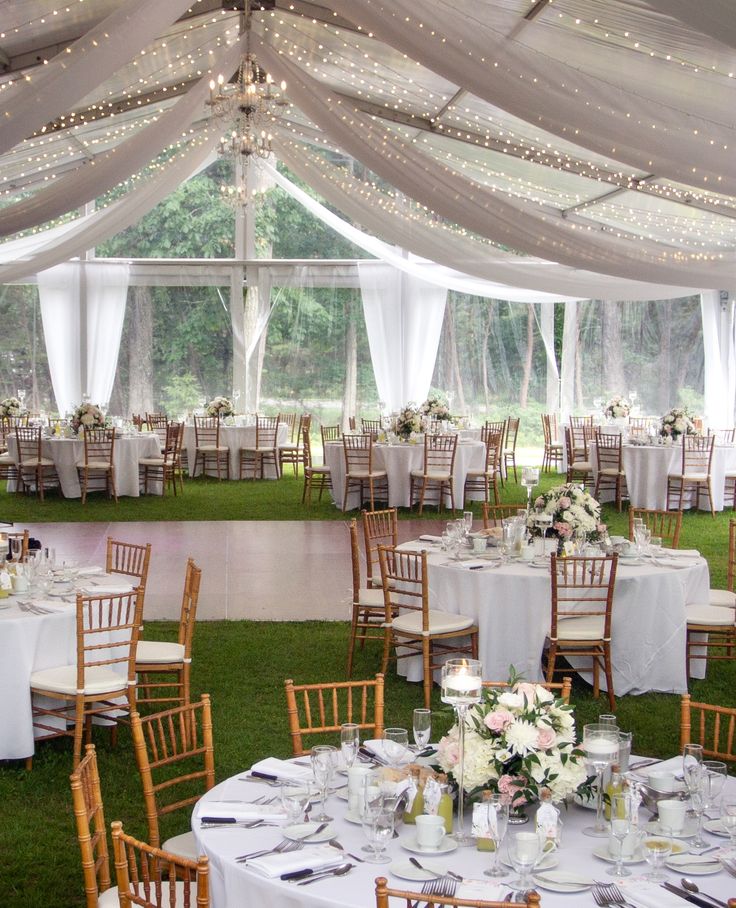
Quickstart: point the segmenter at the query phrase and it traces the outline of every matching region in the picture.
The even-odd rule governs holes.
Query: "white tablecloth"
[[[708,601],[709,571],[706,559],[700,559],[694,566],[679,568],[657,567],[649,563],[629,567],[620,561],[615,584],[612,623],[612,652],[614,687],[617,696],[648,691],[687,693],[685,657],[686,627],[685,604]],[[431,551],[428,560],[431,607],[472,617],[479,627],[479,654],[486,680],[506,680],[511,665],[528,680],[537,681],[542,679],[540,663],[545,639],[550,627],[551,591],[549,570],[532,567],[518,560],[499,568],[475,570],[448,565],[448,553]],[[407,672],[410,680],[420,680],[422,676],[421,660],[401,659],[398,670]],[[705,669],[704,660],[696,660],[693,670],[703,677]],[[424,544],[416,542],[405,545],[416,550]]]
[[[115,479],[116,492],[118,496],[138,497],[140,493],[138,465],[139,458],[159,456],[160,451],[158,439],[154,433],[116,437],[114,449]],[[53,437],[44,439],[42,443],[42,456],[53,460],[59,477],[63,494],[65,498],[81,498],[81,489],[76,464],[84,461],[84,441],[78,438],[70,439]],[[8,438],[8,448],[10,455],[17,459],[17,440],[11,434]],[[15,483],[8,482],[8,491],[15,491]]]
[[[280,828],[200,830],[197,816],[207,814],[207,803],[219,799],[253,799],[260,795],[273,796],[277,789],[239,781],[234,777],[212,789],[195,807],[192,824],[200,850],[210,860],[210,894],[213,908],[369,908],[376,903],[373,895],[376,877],[385,876],[392,888],[421,891],[421,883],[407,882],[391,873],[391,864],[357,863],[347,876],[326,879],[306,886],[263,877],[234,860],[236,856],[261,848],[271,848],[282,839]],[[561,845],[556,854],[559,863],[556,869],[602,881],[612,880],[607,872],[611,865],[592,855],[593,850],[606,846],[606,839],[589,838],[581,830],[595,820],[590,810],[571,804],[562,814],[563,827]],[[517,875],[512,871],[497,883],[483,876],[483,870],[490,866],[492,854],[471,848],[461,848],[444,856],[431,859],[467,879],[484,880],[483,899],[502,899],[509,890],[508,884]],[[327,813],[334,817],[335,835],[346,851],[362,856],[360,849],[365,842],[361,826],[344,820],[346,803],[332,794],[327,803]],[[595,904],[590,891],[577,894],[563,894],[540,889],[543,908],[591,908]],[[655,905],[687,904],[672,895],[673,902],[656,901],[657,896],[666,897],[665,891],[636,878],[649,870],[648,864],[641,863],[630,866],[634,875],[626,880],[630,892],[653,892]],[[722,872],[697,879],[703,891],[725,900],[736,891],[733,878]],[[400,836],[388,843],[387,852],[392,861],[407,863],[412,854],[400,845],[414,834],[414,825],[399,829]],[[532,829],[534,808],[530,824],[519,827],[509,826],[507,835]],[[705,832],[709,844],[726,846],[728,841]],[[666,869],[666,878],[675,885],[684,874]],[[649,812],[642,808],[640,815],[642,824],[648,820]],[[506,845],[502,845],[501,860],[507,859]],[[466,808],[465,814],[468,829],[471,810]],[[730,779],[727,785],[736,788],[736,780]],[[456,896],[464,895],[459,886]]]
[[[256,425],[247,426],[220,426],[220,444],[229,447],[229,460],[230,480],[237,480],[239,476],[239,452],[242,447],[255,447],[256,437]],[[197,475],[193,473],[195,463],[196,439],[194,426],[184,426],[183,449],[185,453],[190,475]],[[280,424],[278,429],[277,442],[279,446],[286,444],[289,438],[289,427],[285,424]],[[266,463],[265,478],[272,479],[277,478],[272,464]],[[216,476],[218,471],[213,467],[209,467],[208,475]]]
[[[657,445],[646,446],[624,445],[622,449],[622,458],[631,505],[635,507],[653,509],[666,509],[667,473],[679,473],[681,469],[682,445],[663,446]],[[736,470],[736,445],[715,445],[713,452],[711,481],[715,510],[723,510],[725,473]],[[595,474],[597,463],[594,443],[589,451]],[[701,494],[701,508],[709,509],[708,497]],[[602,501],[612,500],[613,492],[601,494]],[[689,499],[685,497],[683,507],[690,507]]]
[[[386,471],[388,476],[389,507],[410,507],[410,472],[423,469],[424,447],[422,443],[393,445],[375,444],[373,450],[373,469]],[[484,469],[485,445],[478,441],[459,441],[456,450],[453,487],[456,507],[461,509],[464,498],[463,492],[467,474],[470,469]],[[342,508],[345,483],[345,464],[343,443],[334,443],[325,444],[325,462],[331,469],[333,499],[337,507]],[[351,510],[359,506],[357,489],[348,496],[347,509]],[[482,500],[482,492],[471,493],[471,498]],[[449,497],[445,503],[449,505]]]
[[[31,706],[30,679],[32,672],[65,664],[76,664],[76,610],[74,602],[65,602],[59,598],[42,599],[26,593],[0,600],[0,688],[3,692],[0,702],[0,759],[21,759],[34,754],[34,741]],[[32,601],[55,611],[40,615],[21,611],[19,601]],[[108,575],[101,574],[89,579],[101,584]],[[110,582],[121,583],[121,575],[110,576]],[[94,587],[90,586],[90,594],[94,595]]]

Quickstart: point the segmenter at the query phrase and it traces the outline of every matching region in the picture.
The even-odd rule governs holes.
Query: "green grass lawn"
[[[267,754],[288,755],[290,748],[282,681],[288,676],[299,682],[345,678],[348,629],[345,622],[200,622],[195,638],[193,692],[210,692],[213,701],[217,779],[225,779]],[[0,800],[4,822],[0,826],[0,904],[3,908],[83,906],[82,879],[68,784],[72,752],[69,741],[53,741],[40,746],[30,773],[18,762],[0,763]],[[121,499],[118,507],[96,497],[83,508],[80,502],[49,499],[45,504],[12,495],[0,496],[3,517],[20,523],[84,520],[344,519],[331,504],[313,505],[309,511],[301,506],[301,482],[288,477],[280,482],[229,483],[206,480],[187,481],[184,497]],[[127,729],[122,728],[116,749],[111,749],[107,735],[100,729],[96,734],[107,822],[120,818],[130,832],[145,838],[142,797]],[[668,756],[678,751],[678,696],[662,694],[618,698],[619,726],[633,732],[636,753]],[[698,548],[709,558],[713,585],[725,584],[729,511],[713,519],[707,514],[685,514],[681,546]],[[736,706],[736,665],[721,661],[710,665],[707,679],[690,685],[694,698]],[[411,727],[411,710],[422,702],[421,687],[398,678],[390,669],[386,693],[386,724]],[[579,726],[595,719],[600,711],[607,711],[607,700],[594,701],[587,687],[576,681],[573,696]],[[375,647],[368,647],[357,655],[354,677],[369,677],[376,672],[380,658]],[[176,627],[172,622],[146,622],[146,635],[152,639],[175,639]],[[188,816],[183,812],[170,818],[162,830],[167,836],[188,829]],[[625,532],[628,517],[607,507],[604,516],[613,532]],[[434,692],[434,737],[451,722]],[[505,488],[505,500],[524,502],[525,490],[514,485]],[[543,478],[545,488],[559,481],[559,477]]]

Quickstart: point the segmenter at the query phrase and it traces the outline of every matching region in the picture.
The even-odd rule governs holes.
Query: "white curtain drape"
[[[426,398],[430,385],[438,348],[448,290],[412,277],[391,266],[359,263],[358,267],[364,315],[375,378],[379,396],[391,413],[411,402],[419,403]]]
[[[707,427],[716,429],[733,426],[736,404],[736,360],[734,299],[726,293],[711,291],[700,295],[703,329],[704,363],[704,416]]]
[[[560,404],[560,375],[555,352],[554,337],[554,328],[555,308],[554,304],[541,304],[540,309],[540,331],[546,354],[546,404],[547,412],[557,413]]]
[[[39,298],[49,367],[57,409],[60,414],[67,413],[79,404],[85,392],[95,404],[106,405],[110,399],[117,365],[124,318],[130,268],[125,264],[69,262],[38,273]],[[86,357],[84,370],[82,366],[82,357]]]
[[[575,411],[575,362],[577,354],[578,336],[577,311],[578,303],[576,302],[565,305],[564,316],[562,354],[561,359],[560,404],[560,412],[561,424],[567,422],[568,418]]]

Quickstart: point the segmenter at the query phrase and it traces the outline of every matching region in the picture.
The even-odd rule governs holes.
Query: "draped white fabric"
[[[417,279],[390,266],[359,262],[358,268],[365,321],[378,393],[391,413],[411,402],[419,403],[427,397],[435,363],[447,297],[447,290]]]
[[[570,414],[575,413],[575,362],[577,354],[578,340],[577,311],[578,304],[574,302],[565,306],[564,314],[563,337],[561,365],[560,398],[560,409],[561,421],[565,424]]]
[[[122,3],[105,19],[72,45],[66,53],[60,54],[3,95],[3,128],[0,134],[0,153],[15,145],[88,94],[108,76],[116,71],[156,37],[162,29],[174,22],[191,4],[191,0],[158,0],[154,5],[146,0],[128,0]]]
[[[354,108],[347,112],[345,104],[322,89],[317,81],[262,42],[258,47],[265,66],[278,78],[288,81],[290,94],[304,112],[336,143],[398,189],[453,222],[495,242],[504,243],[531,255],[539,255],[576,268],[583,268],[627,278],[634,272],[642,279],[662,283],[694,283],[704,288],[721,289],[734,283],[736,256],[728,253],[704,266],[701,254],[674,253],[641,238],[635,244],[626,238],[608,233],[604,236],[582,227],[574,215],[563,218],[558,210],[540,205],[533,209],[527,204],[505,198],[476,182],[438,167],[436,162],[413,146],[396,140],[373,118]]]
[[[105,406],[109,402],[116,371],[124,318],[130,268],[125,264],[69,262],[38,273],[39,297],[50,372],[58,413],[65,414],[81,403],[83,394],[88,394],[92,402]],[[82,318],[85,318],[86,345],[82,344]],[[86,369],[82,369],[83,346],[86,346]]]
[[[715,292],[701,293],[701,305],[703,329],[704,361],[704,416],[707,426],[717,429],[729,427],[734,424],[734,403],[736,399],[736,358],[734,310],[734,300]]]
[[[690,0],[647,0],[647,5],[666,15],[675,17],[697,32],[710,36],[720,43],[736,49],[736,18],[731,0],[700,0],[695,4]]]

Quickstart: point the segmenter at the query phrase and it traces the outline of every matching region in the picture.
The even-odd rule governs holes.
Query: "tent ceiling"
[[[559,219],[587,231],[661,252],[720,256],[719,262],[736,262],[736,196],[712,188],[736,186],[736,168],[720,146],[736,136],[733,123],[736,63],[730,28],[723,27],[723,43],[710,36],[727,2],[702,0],[703,33],[676,16],[681,3],[670,4],[675,15],[665,15],[662,0],[434,0],[360,0],[325,2],[275,0],[274,9],[254,12],[254,29],[261,40],[326,94],[329,103],[365,115],[400,149],[415,148],[444,174],[462,177],[531,213]],[[127,63],[43,127],[0,155],[0,206],[12,206],[114,150],[159,119],[183,95],[214,70],[224,50],[238,40],[241,15],[218,0],[199,0],[142,48],[133,48]],[[69,0],[66,7],[49,0],[3,0],[0,39],[0,107],[10,107],[18,92],[45,69],[68,56],[68,48],[126,3],[104,0]],[[292,105],[276,139],[316,148],[341,148],[338,140],[303,111],[291,95]],[[451,77],[454,51],[488,68],[485,83]],[[515,73],[520,84],[533,81],[539,106],[530,106],[523,92],[510,103],[500,73]],[[606,129],[620,115],[622,124],[621,155],[603,153]],[[646,158],[648,133],[661,133],[661,124],[646,122],[649,111],[659,111],[668,128],[665,140],[652,139],[651,156]],[[692,158],[692,181],[680,179],[690,142],[696,150],[701,140],[706,154]],[[580,116],[563,121],[545,104],[569,111],[570,98],[576,99]],[[190,136],[203,126],[208,112],[203,104],[191,122]],[[436,64],[431,56],[438,42],[448,48],[447,60]],[[641,136],[640,149],[623,135]],[[519,253],[535,254],[535,249],[516,247]],[[400,22],[405,8],[415,13]],[[601,273],[614,273],[602,262]]]

